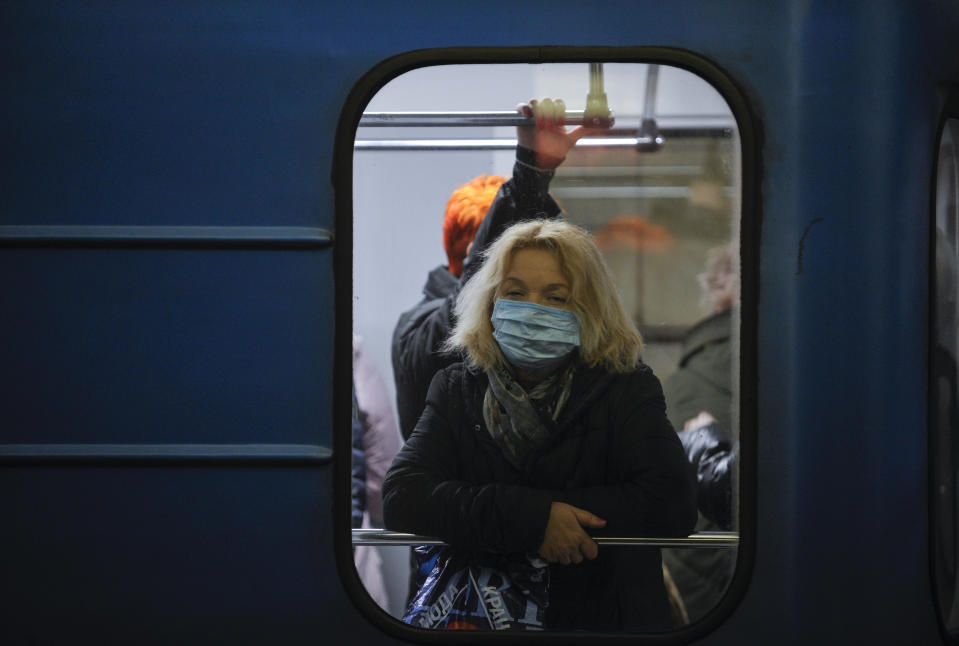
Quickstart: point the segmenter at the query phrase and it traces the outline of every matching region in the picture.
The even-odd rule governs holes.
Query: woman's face
[[[570,286],[562,271],[556,254],[549,250],[534,248],[527,248],[516,251],[513,255],[504,279],[497,290],[496,297],[516,301],[524,301],[562,309],[569,309]]]

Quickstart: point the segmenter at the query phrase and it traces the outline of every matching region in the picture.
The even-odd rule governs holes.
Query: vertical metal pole
[[[659,64],[648,64],[643,117],[645,119],[655,119],[655,108],[658,86],[658,82]]]
[[[637,150],[641,152],[655,152],[663,146],[664,140],[655,121],[655,108],[658,85],[659,64],[648,64],[643,117],[637,136],[638,141]]]
[[[604,80],[603,65],[600,63],[589,63],[590,87],[589,92],[600,94],[604,93]]]

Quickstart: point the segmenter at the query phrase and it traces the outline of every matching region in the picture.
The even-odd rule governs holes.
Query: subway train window
[[[724,96],[698,74],[662,63],[437,64],[408,71],[385,83],[368,102],[357,127],[353,150],[353,541],[356,572],[372,598],[388,615],[416,629],[653,632],[681,629],[706,617],[723,598],[736,568],[739,494],[740,244],[742,173],[740,127]]]
[[[940,617],[947,632],[953,636],[959,636],[959,527],[959,472],[959,382],[957,378],[957,349],[959,338],[957,307],[959,288],[957,271],[959,247],[959,161],[956,154],[959,141],[959,119],[949,119],[944,125],[938,155],[934,227],[934,286],[932,372],[931,386],[932,406],[930,413],[932,440],[931,466],[933,483],[933,579]]]

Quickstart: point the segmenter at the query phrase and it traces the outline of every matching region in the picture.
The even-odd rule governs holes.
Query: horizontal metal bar
[[[355,140],[354,145],[354,150],[370,151],[435,151],[439,150],[456,151],[479,150],[514,150],[517,143],[516,139],[426,139],[384,140]],[[577,144],[577,148],[626,148],[638,146],[639,140],[635,137],[621,137],[617,138],[582,138]]]
[[[463,138],[458,139],[358,139],[354,141],[354,151],[424,151],[511,150],[515,149],[517,141],[513,138]],[[610,149],[615,148],[634,148],[641,144],[648,145],[653,143],[653,137],[618,136],[614,137],[586,137],[578,140],[576,148]],[[660,129],[660,135],[668,141],[672,138],[691,138],[696,137],[727,138],[732,136],[733,130],[729,128],[704,128],[702,129]]]
[[[0,225],[0,247],[98,247],[233,248],[312,249],[328,247],[333,241],[332,233],[324,229],[312,227],[252,226],[120,226],[98,225]]]
[[[614,166],[575,166],[564,164],[558,168],[557,176],[569,175],[575,177],[620,177],[651,176],[661,176],[665,175],[672,176],[697,177],[704,174],[704,168],[700,165],[636,165]]]
[[[416,139],[402,140],[386,139],[376,140],[356,139],[354,143],[354,151],[431,151],[446,150],[450,151],[483,150],[514,150],[516,146],[516,139]]]
[[[551,193],[554,197],[570,199],[635,199],[639,198],[656,199],[684,199],[690,197],[691,189],[687,186],[567,186],[552,188]],[[724,191],[726,195],[731,197],[736,193],[732,187],[725,187]]]
[[[54,464],[65,463],[100,463],[114,465],[133,463],[148,463],[152,464],[209,462],[221,464],[250,463],[292,463],[327,464],[332,458],[331,448],[317,445],[287,444],[116,444],[88,443],[84,444],[0,444],[0,464],[14,465],[26,463]]]
[[[740,537],[734,532],[697,532],[687,537],[665,538],[603,537],[594,537],[594,541],[601,546],[636,546],[686,548],[715,548],[730,549],[738,547]],[[444,541],[434,538],[380,529],[352,529],[352,545],[445,545]]]
[[[672,198],[671,199],[687,198],[690,193],[690,188],[683,186],[571,186],[567,187],[556,187],[550,191],[554,197],[570,199],[635,199],[639,198],[656,199]]]
[[[491,111],[485,112],[463,111],[451,111],[447,112],[365,112],[358,123],[359,127],[447,127],[470,126],[508,126],[531,125],[535,123],[533,118],[524,117],[515,111]],[[582,125],[584,121],[584,111],[566,110],[565,123],[569,125]]]

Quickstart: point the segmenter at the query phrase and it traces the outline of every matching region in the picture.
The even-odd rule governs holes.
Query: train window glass
[[[406,544],[365,545],[383,524],[380,491],[383,472],[421,412],[429,377],[446,362],[435,351],[448,330],[448,296],[458,290],[457,255],[466,253],[466,232],[451,242],[444,239],[444,226],[465,229],[461,219],[469,208],[485,209],[500,180],[488,191],[489,175],[511,182],[514,191],[528,191],[529,181],[513,174],[528,172],[541,161],[517,152],[516,105],[532,99],[563,98],[570,124],[606,115],[597,100],[604,98],[614,120],[610,129],[589,131],[568,153],[553,175],[541,173],[566,220],[591,232],[605,260],[626,311],[644,338],[643,359],[663,382],[669,418],[692,452],[697,442],[709,442],[721,467],[708,473],[700,488],[715,493],[711,505],[701,506],[695,532],[716,533],[711,547],[662,547],[663,566],[652,571],[653,579],[664,573],[663,623],[679,628],[704,618],[724,596],[736,565],[735,533],[738,529],[738,486],[740,295],[739,250],[742,180],[739,126],[729,105],[714,87],[692,72],[661,63],[577,63],[440,65],[415,69],[390,80],[370,99],[357,128],[353,152],[353,305],[355,418],[358,422],[354,469],[365,492],[365,509],[357,512],[354,535],[356,567],[372,598],[395,619],[405,615],[410,588],[411,548]],[[450,620],[448,600],[438,592],[433,607],[424,608],[413,625],[439,627]],[[599,544],[603,567],[638,549],[635,545],[611,546]],[[554,586],[573,581],[561,564],[551,566]],[[476,607],[465,621],[493,621]],[[473,180],[477,182],[451,201],[452,192]],[[513,618],[536,623],[536,612]],[[657,619],[639,619],[640,626],[655,626]]]
[[[931,392],[932,453],[931,458],[933,505],[932,504],[934,584],[940,616],[947,631],[954,636],[959,636],[959,471],[959,380],[957,376],[957,349],[959,345],[959,261],[959,152],[959,119],[950,119],[944,124],[938,155],[934,223],[934,308]]]

